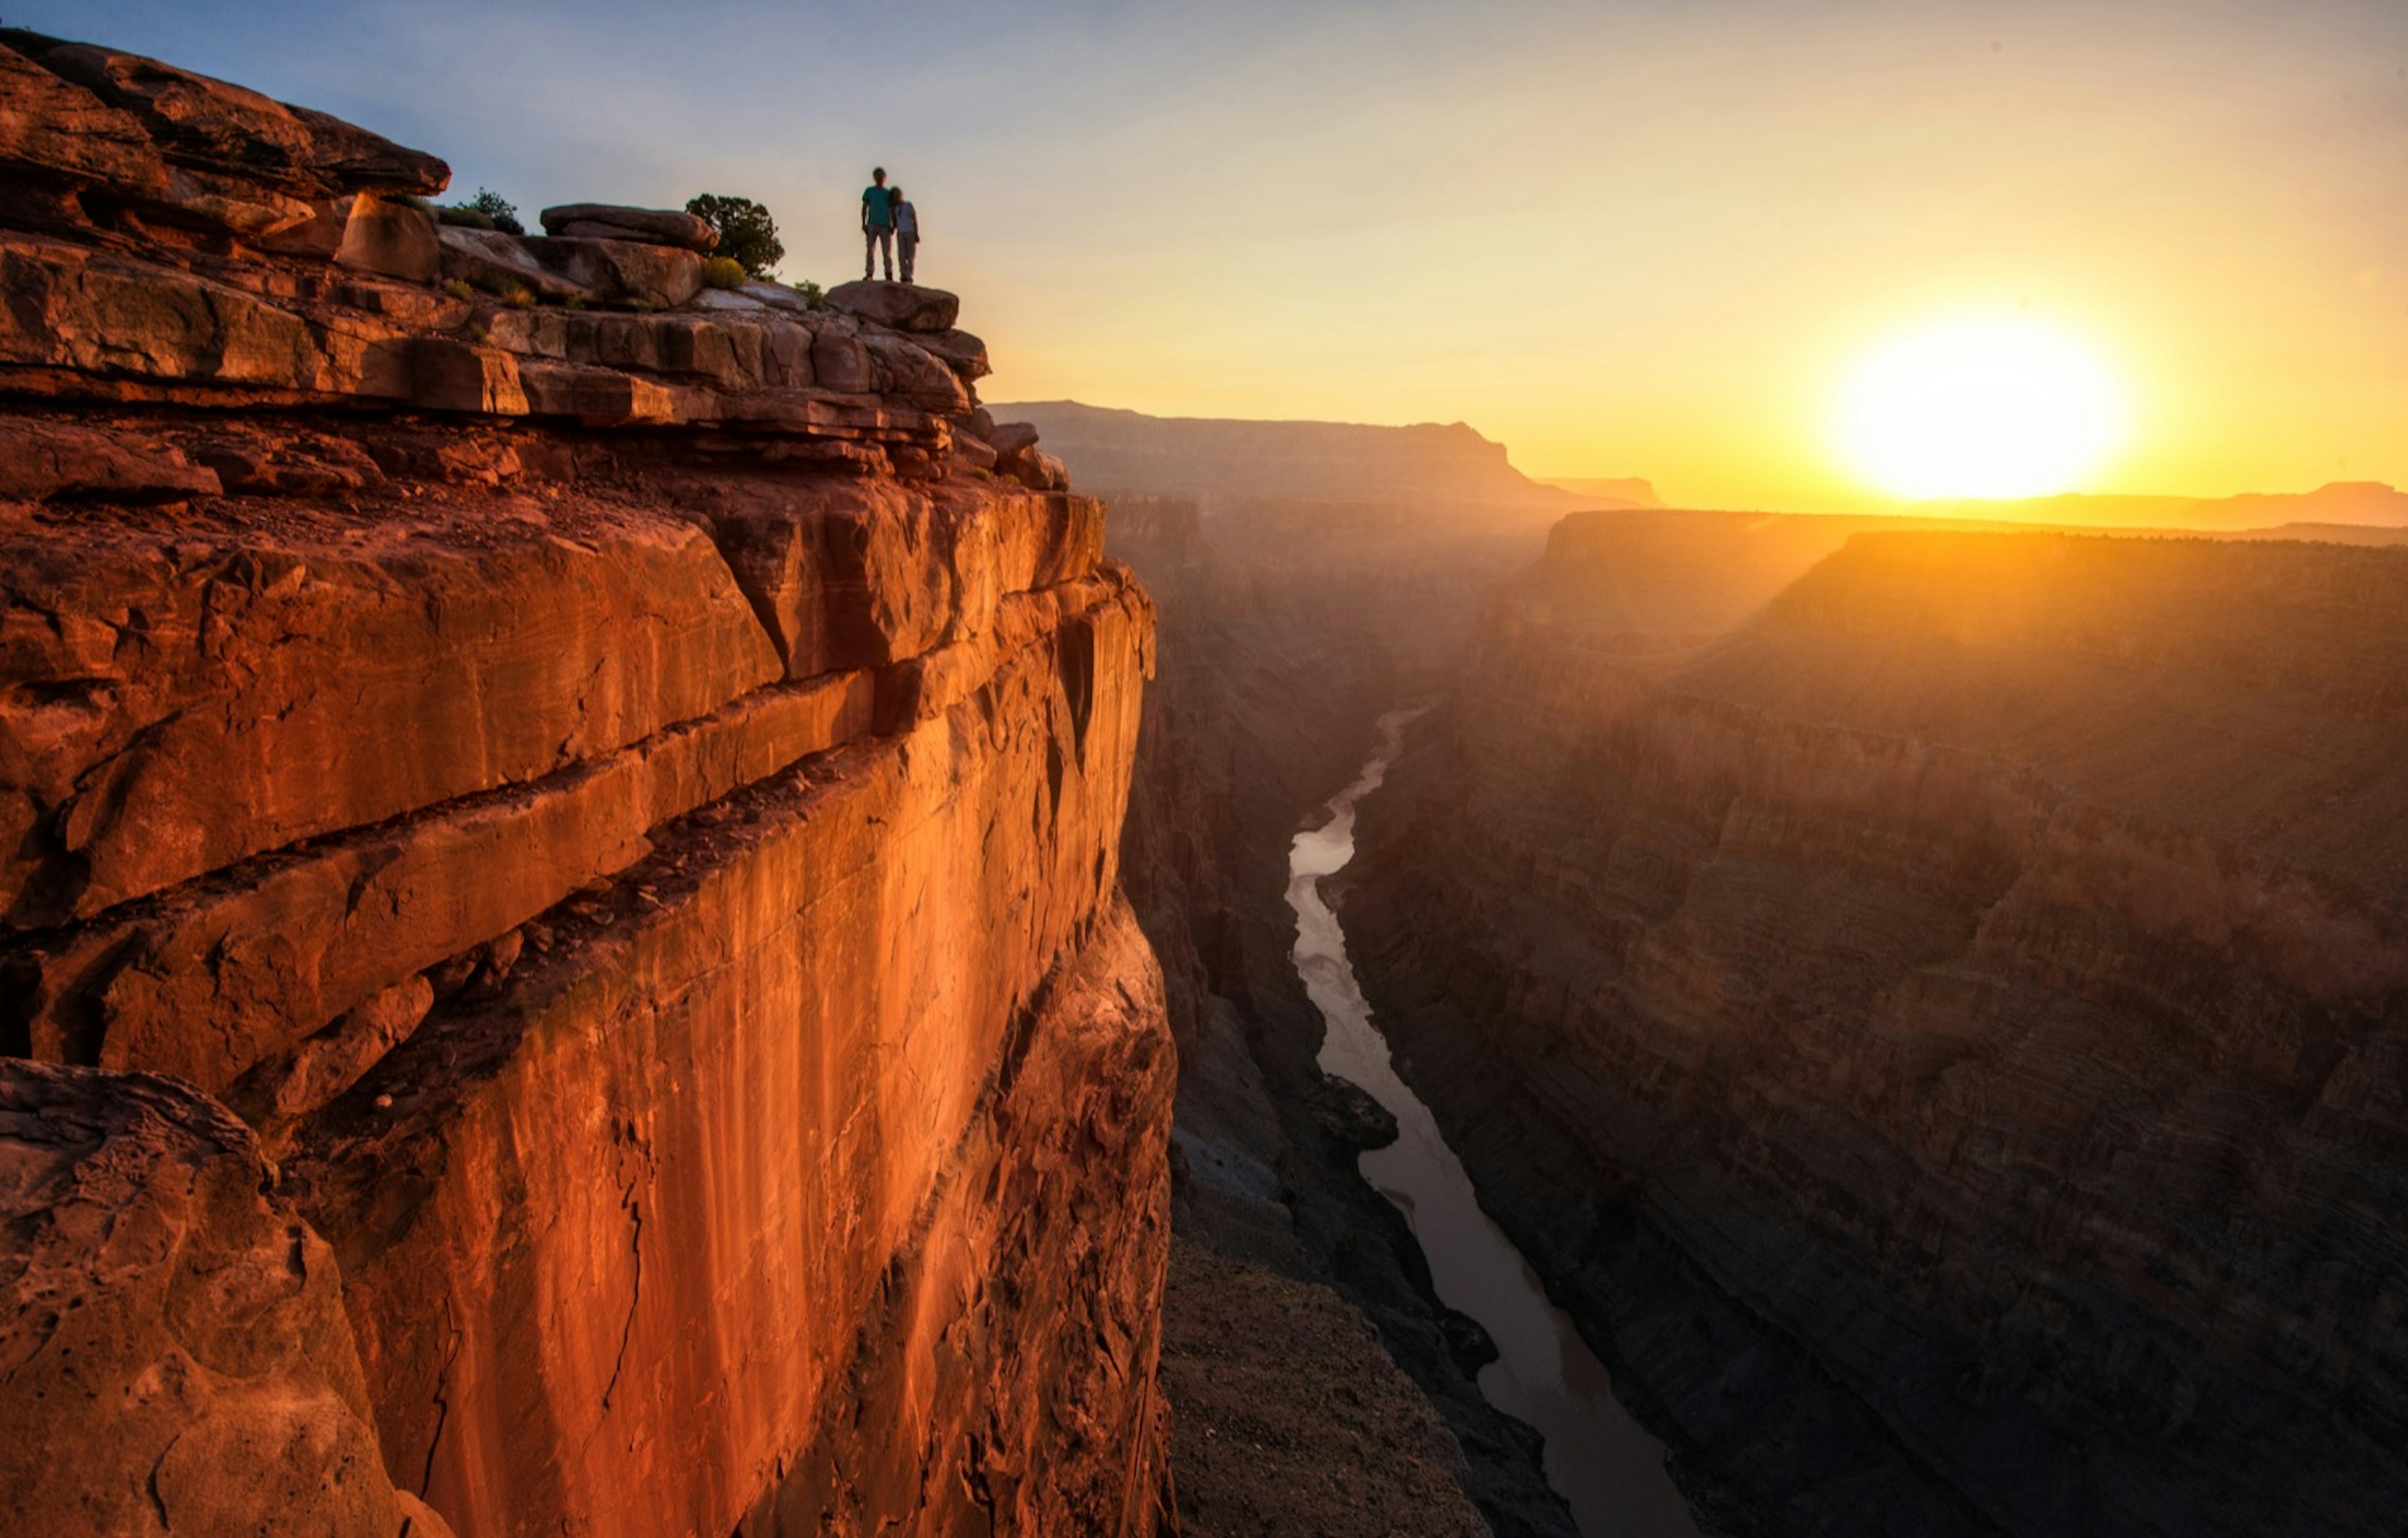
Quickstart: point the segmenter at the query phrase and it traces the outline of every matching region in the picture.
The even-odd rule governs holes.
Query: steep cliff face
[[[157,1207],[251,1182],[179,1221],[222,1250],[281,1224],[303,1287],[224,1360],[193,1347],[185,1308],[130,1272],[104,1282],[113,1317],[183,1343],[219,1393],[296,1406],[237,1433],[266,1455],[199,1507],[141,1497],[146,1471],[94,1378],[79,1422],[112,1459],[64,1461],[10,1434],[0,1478],[32,1517],[123,1509],[129,1531],[201,1531],[339,1463],[356,1501],[295,1512],[294,1531],[374,1532],[446,1520],[460,1532],[1153,1531],[1168,1502],[1166,1420],[1154,1380],[1168,1236],[1171,1047],[1156,966],[1119,891],[1118,852],[1154,641],[1151,600],[1102,550],[1102,510],[974,405],[985,354],[935,291],[704,290],[691,245],[573,234],[525,240],[442,227],[406,195],[440,190],[442,165],[332,120],[131,55],[0,34],[0,263],[10,302],[0,313],[0,1048],[9,1096],[90,1106],[78,1156]],[[0,1423],[48,1417],[32,1388],[65,1328],[50,1293],[20,1284],[1,1330]],[[50,1113],[10,1104],[0,1161],[55,1171]],[[83,1227],[11,1225],[0,1261],[71,1266]],[[217,1164],[161,1143],[177,1118]]]
[[[1683,647],[1616,607],[1622,539],[1598,519],[1495,600],[1469,678],[1369,808],[1348,925],[1383,1019],[1500,1218],[1524,1241],[1725,1521],[1741,1531],[2334,1532],[2379,1529],[2404,1493],[2408,1194],[2408,852],[2399,821],[2408,561],[2390,549],[1977,534],[1859,534],[1722,639]],[[1724,530],[1702,524],[1687,564],[1725,585]]]

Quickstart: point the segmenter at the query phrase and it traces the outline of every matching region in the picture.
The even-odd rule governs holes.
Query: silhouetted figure
[[[915,255],[920,237],[915,207],[907,198],[902,188],[898,184],[892,189],[895,230],[902,283],[911,283],[914,279]]]
[[[886,186],[886,172],[882,166],[873,169],[873,184],[865,189],[862,199],[862,225],[866,239],[864,280],[872,278],[877,261],[882,251],[886,280],[893,281],[896,274],[894,250],[896,191]]]

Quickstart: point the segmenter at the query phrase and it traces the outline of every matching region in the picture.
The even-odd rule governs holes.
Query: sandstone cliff
[[[564,234],[524,240],[435,221],[442,164],[328,118],[146,59],[11,31],[0,45],[0,1167],[10,1210],[0,1255],[0,1489],[31,1531],[363,1532],[1153,1531],[1168,1497],[1155,1360],[1168,1243],[1171,1052],[1155,963],[1118,892],[1119,837],[1154,636],[1151,601],[1102,550],[1102,508],[1064,490],[1059,464],[975,405],[985,352],[935,290],[705,290],[694,230],[644,209],[554,209]]]
[[[2379,548],[1973,533],[1866,533],[1753,603],[1729,525],[1702,520],[1688,546],[1659,514],[1586,517],[1493,602],[1468,677],[1367,813],[1348,924],[1383,1022],[1482,1187],[1726,1525],[1742,1532],[2313,1533],[2381,1531],[2408,1494],[2405,1201],[2408,1197],[2408,848],[2398,815],[2408,683],[2408,554]],[[1652,562],[1648,613],[1625,603],[1631,560]]]

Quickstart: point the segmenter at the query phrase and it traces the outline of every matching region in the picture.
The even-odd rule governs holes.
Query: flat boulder
[[[93,426],[36,420],[19,420],[0,438],[0,498],[34,502],[104,500],[120,504],[176,501],[222,491],[221,477],[208,467],[191,464],[182,452],[169,445]]]
[[[744,283],[735,292],[756,301],[767,307],[800,314],[810,313],[816,307],[804,293],[785,284],[767,279],[756,279]]]
[[[1032,423],[1017,422],[996,424],[983,435],[999,456],[1009,459],[1035,447],[1039,440],[1039,431]]]
[[[684,305],[702,290],[702,257],[695,250],[650,243],[560,236],[527,238],[523,246],[545,269],[609,300],[665,308]]]
[[[960,299],[953,292],[911,284],[864,280],[845,283],[828,291],[824,299],[830,306],[881,325],[908,332],[940,333],[953,329],[959,316]]]
[[[582,238],[608,239],[663,245],[696,251],[707,251],[717,245],[717,232],[708,221],[681,210],[666,210],[594,204],[573,204],[542,209],[538,219],[547,235]]]
[[[249,1129],[215,1102],[171,1078],[0,1059],[0,1504],[18,1533],[276,1534],[276,1538],[394,1538],[405,1518],[385,1470],[333,1251],[273,1189],[276,1175]]]
[[[547,299],[593,299],[595,292],[584,285],[543,266],[518,237],[506,233],[455,225],[442,225],[437,230],[442,276],[495,294],[507,293],[512,287],[523,288]]]

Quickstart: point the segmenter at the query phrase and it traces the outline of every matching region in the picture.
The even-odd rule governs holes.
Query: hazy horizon
[[[36,0],[8,21],[161,55],[361,122],[452,161],[460,194],[489,185],[524,208],[590,197],[671,205],[703,190],[760,197],[781,220],[791,277],[852,277],[853,195],[873,162],[910,188],[928,228],[923,278],[966,294],[965,322],[993,347],[997,398],[1074,398],[1161,415],[1472,424],[1536,478],[1644,477],[1688,504],[1837,509],[1885,500],[1838,451],[1835,416],[1852,369],[1915,327],[1968,316],[2025,318],[2082,344],[2128,400],[2128,425],[2066,491],[2209,498],[2408,476],[2408,7],[2342,0],[2298,6],[2144,0],[2100,5],[1712,4],[1179,7],[1060,3],[1013,14],[961,6],[689,5],[675,16],[623,4],[170,5],[162,0]]]

